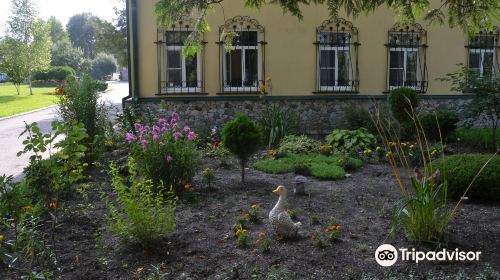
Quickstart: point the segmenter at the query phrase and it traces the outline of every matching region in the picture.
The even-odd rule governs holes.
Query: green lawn
[[[54,93],[54,88],[33,88],[33,95],[29,96],[29,87],[25,85],[21,86],[21,94],[18,95],[14,86],[12,85],[4,85],[0,84],[0,117],[5,117],[53,105],[57,102],[57,97]]]

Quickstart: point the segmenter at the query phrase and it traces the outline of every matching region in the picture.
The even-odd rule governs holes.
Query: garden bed
[[[107,211],[104,203],[100,198],[101,191],[113,195],[107,173],[96,166],[89,170],[92,180],[87,188],[82,188],[61,207],[60,226],[55,235],[56,253],[60,271],[53,274],[64,279],[144,279],[153,269],[153,264],[165,275],[165,279],[264,279],[268,273],[290,273],[285,279],[360,279],[364,276],[383,278],[393,275],[397,279],[410,274],[422,277],[431,273],[437,276],[441,273],[455,277],[459,270],[465,270],[470,277],[487,272],[488,266],[500,272],[500,219],[498,206],[468,203],[462,206],[450,228],[448,248],[469,251],[482,251],[480,262],[455,262],[437,263],[423,262],[418,265],[400,261],[390,268],[382,268],[375,262],[374,253],[379,244],[388,243],[396,247],[419,248],[425,251],[433,249],[407,241],[402,233],[396,235],[394,240],[389,234],[392,208],[401,196],[388,165],[384,164],[366,164],[347,179],[335,181],[319,181],[311,178],[306,188],[310,196],[299,196],[289,195],[289,207],[297,210],[302,226],[297,239],[284,241],[273,240],[269,254],[262,254],[255,244],[259,232],[267,231],[267,215],[277,201],[277,196],[271,192],[277,185],[284,184],[291,190],[294,175],[290,173],[271,175],[250,168],[247,173],[247,181],[243,187],[237,166],[216,169],[215,192],[204,187],[200,175],[196,175],[193,194],[190,199],[179,202],[177,213],[177,228],[170,237],[157,245],[155,251],[145,251],[137,245],[121,243],[106,230],[105,215]],[[254,203],[260,206],[264,223],[249,226],[249,248],[237,247],[232,226],[242,211],[248,211]],[[323,248],[315,247],[310,237],[313,232],[321,232],[324,228],[337,223],[341,225],[339,240],[333,243],[327,242]],[[216,168],[212,160],[207,160],[203,166]],[[6,268],[0,266],[0,274],[4,280]],[[15,275],[9,275],[5,279],[17,279]],[[313,224],[311,220],[317,220],[322,224]],[[110,160],[118,157],[109,155]],[[47,225],[46,233],[51,232]]]

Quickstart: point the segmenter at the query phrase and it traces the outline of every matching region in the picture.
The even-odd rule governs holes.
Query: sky
[[[89,12],[105,20],[112,21],[115,17],[113,7],[117,5],[118,1],[116,0],[33,0],[37,6],[39,13],[39,17],[43,19],[47,19],[51,16],[55,16],[63,23],[64,27],[72,15],[84,12]],[[10,4],[11,0],[0,0],[0,35],[4,34],[5,26],[10,10]]]

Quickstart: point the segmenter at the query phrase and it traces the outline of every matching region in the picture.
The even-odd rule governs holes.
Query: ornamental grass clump
[[[424,129],[416,113],[411,99],[406,99],[408,109],[404,111],[409,115],[405,119],[414,126],[416,142],[414,151],[420,154],[421,168],[415,168],[409,184],[405,177],[410,171],[412,166],[405,143],[401,141],[399,130],[386,120],[382,119],[377,111],[371,117],[378,130],[383,146],[379,150],[385,150],[387,159],[395,176],[399,188],[403,198],[393,209],[391,232],[395,235],[398,224],[402,225],[408,238],[414,241],[424,243],[440,243],[444,242],[449,225],[456,214],[461,201],[457,202],[450,212],[447,206],[448,186],[447,179],[441,180],[441,174],[446,174],[446,170],[435,169],[431,162],[437,152],[433,152],[432,146],[430,145]],[[495,155],[483,165],[465,191],[463,195],[467,193],[478,176],[492,159]],[[441,142],[441,155],[444,156],[441,131],[439,130]]]
[[[138,170],[157,185],[162,183],[166,186],[172,186],[178,195],[182,193],[185,185],[191,182],[198,165],[198,155],[196,151],[195,144],[196,133],[187,126],[180,127],[179,122],[179,115],[174,112],[171,116],[170,120],[160,118],[157,124],[151,126],[138,123],[134,124],[137,132],[128,132],[125,139],[132,145],[132,157],[136,160]]]

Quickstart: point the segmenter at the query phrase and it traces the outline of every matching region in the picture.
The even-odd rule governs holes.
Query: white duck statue
[[[274,207],[269,214],[269,222],[271,227],[275,233],[280,238],[292,238],[296,236],[299,228],[301,227],[301,222],[294,223],[286,209],[287,189],[281,185],[272,191],[280,196],[277,203]]]

